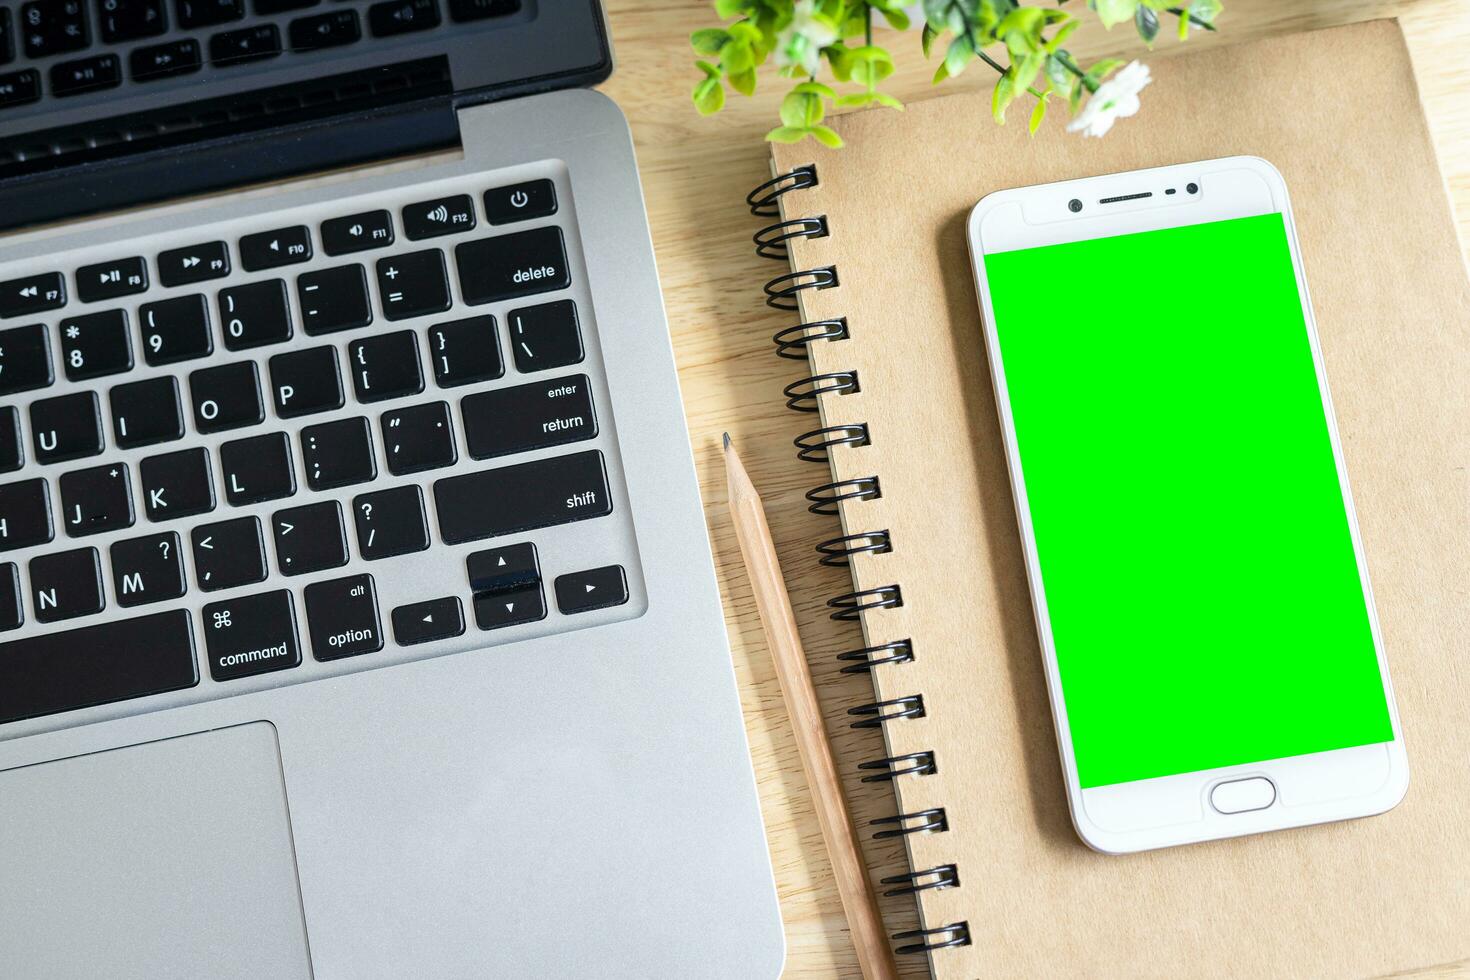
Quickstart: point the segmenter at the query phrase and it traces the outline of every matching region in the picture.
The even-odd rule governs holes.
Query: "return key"
[[[475,459],[491,458],[595,438],[598,429],[587,375],[574,375],[468,395],[461,402],[468,452]]]

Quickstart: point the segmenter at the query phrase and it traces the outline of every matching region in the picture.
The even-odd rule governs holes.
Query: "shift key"
[[[593,450],[442,479],[435,483],[434,490],[442,538],[446,543],[454,544],[603,516],[612,510],[603,456],[600,451]]]
[[[598,429],[587,375],[575,375],[468,395],[461,402],[468,452],[476,460],[591,439],[597,435]]]

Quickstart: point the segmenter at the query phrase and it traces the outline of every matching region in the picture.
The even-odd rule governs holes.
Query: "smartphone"
[[[1275,167],[1258,158],[1236,157],[1001,191],[976,204],[967,227],[989,361],[1073,823],[1084,842],[1100,852],[1123,853],[1366,816],[1392,809],[1407,790],[1407,760],[1285,182]]]

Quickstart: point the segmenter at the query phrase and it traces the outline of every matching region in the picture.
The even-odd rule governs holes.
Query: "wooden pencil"
[[[896,965],[883,927],[876,899],[845,799],[793,611],[761,501],[726,432],[724,450],[733,523],[792,726],[842,904],[864,977],[868,980],[890,980],[897,977]]]

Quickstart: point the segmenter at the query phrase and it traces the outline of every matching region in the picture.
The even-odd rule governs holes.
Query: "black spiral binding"
[[[786,195],[819,185],[816,165],[805,165],[776,176],[757,187],[746,198],[752,214],[773,220],[753,236],[757,255],[774,260],[789,260],[792,240],[827,238],[832,233],[827,215],[801,216],[791,214]],[[869,427],[865,422],[833,422],[800,435],[794,441],[799,460],[829,464],[834,446],[860,451],[872,442]],[[796,324],[776,332],[772,338],[778,357],[808,361],[812,344],[841,342],[852,336],[849,321],[841,316]],[[803,413],[820,412],[824,396],[847,395],[861,390],[857,372],[848,370],[803,376],[782,389],[788,408]],[[767,305],[798,312],[803,291],[840,288],[840,275],[834,266],[819,266],[778,275],[763,286]],[[872,475],[825,483],[805,493],[812,513],[836,516],[843,506],[883,496],[878,476]],[[847,567],[855,554],[880,555],[896,550],[889,529],[851,532],[816,545],[820,564]],[[920,693],[863,704],[848,711],[853,729],[876,728],[924,717],[927,709]],[[858,621],[866,615],[904,605],[900,587],[897,583],[835,596],[827,602],[833,620]],[[916,659],[912,640],[904,638],[837,654],[842,674],[871,673],[877,668],[903,665]],[[898,955],[925,954],[972,943],[967,921],[893,934]],[[934,752],[921,751],[862,762],[858,768],[864,783],[888,782],[937,772]],[[873,838],[881,840],[948,831],[949,822],[942,806],[871,820]],[[890,896],[961,886],[957,866],[950,864],[881,879]],[[836,409],[835,397],[824,402],[829,410]]]

